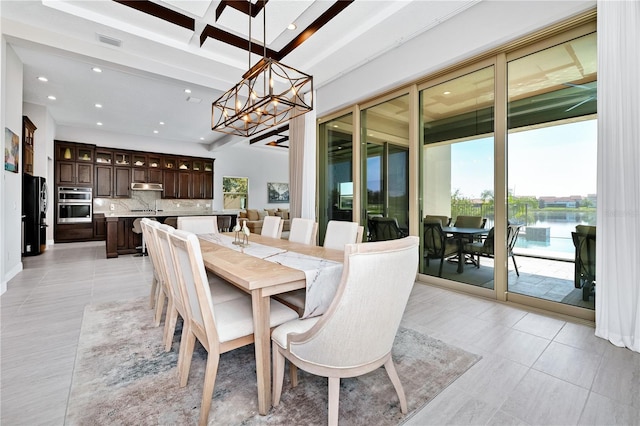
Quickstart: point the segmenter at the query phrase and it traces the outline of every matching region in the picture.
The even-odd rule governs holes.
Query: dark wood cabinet
[[[94,239],[94,228],[93,223],[80,223],[76,224],[56,224],[54,232],[54,242],[66,242],[89,241]]]
[[[113,196],[113,197],[118,198],[129,198],[131,193],[130,184],[132,182],[131,177],[131,168],[126,167],[122,167],[116,166],[114,169]]]
[[[148,178],[148,182],[151,183],[163,183],[163,175],[162,170],[154,168],[150,168],[147,170]]]
[[[162,197],[164,198],[171,199],[178,198],[178,172],[174,170],[163,170],[163,190]]]
[[[104,214],[93,214],[94,240],[104,241],[106,238],[106,219]]]
[[[178,172],[178,191],[177,198],[182,199],[187,199],[194,198],[192,195],[192,173],[188,172]]]
[[[36,127],[27,116],[23,116],[23,131],[22,135],[23,141],[23,151],[22,161],[23,167],[22,169],[25,174],[33,175],[34,171],[34,135]]]
[[[132,182],[141,183],[147,183],[148,181],[148,170],[145,168],[133,168],[132,171]]]
[[[112,196],[113,169],[114,167],[110,166],[96,165],[96,181],[94,187],[94,197],[98,197],[107,198]]]
[[[79,186],[93,186],[93,175],[94,147],[90,145],[76,144],[60,142],[56,141],[55,148],[56,167],[55,170],[55,180],[58,185]]]

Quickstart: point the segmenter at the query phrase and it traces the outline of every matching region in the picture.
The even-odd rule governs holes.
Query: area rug
[[[89,306],[85,309],[66,415],[66,425],[179,425],[197,424],[199,412],[206,351],[197,343],[187,387],[179,388],[176,368],[180,329],[176,333],[172,352],[164,352],[162,342],[162,327],[154,327],[147,297],[125,302],[115,302]],[[393,425],[403,423],[481,358],[410,329],[400,328],[394,343],[393,357],[407,397],[409,414],[401,415],[395,392],[383,368],[361,377],[341,380],[339,420],[345,425]],[[250,345],[221,355],[209,420],[209,424],[234,425],[304,425],[327,424],[327,380],[299,370],[299,385],[292,389],[286,373],[281,403],[265,416],[258,415],[254,347]]]

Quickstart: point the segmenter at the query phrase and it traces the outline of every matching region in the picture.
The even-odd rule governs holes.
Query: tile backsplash
[[[131,193],[131,198],[93,198],[93,205],[94,213],[108,213],[112,212],[121,213],[137,210],[190,211],[211,211],[213,203],[211,199],[161,199],[161,192],[151,191],[137,191],[133,190]]]

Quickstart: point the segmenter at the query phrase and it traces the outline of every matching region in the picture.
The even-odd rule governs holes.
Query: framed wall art
[[[268,197],[268,203],[289,203],[289,183],[267,183]]]
[[[5,128],[5,170],[13,172],[18,174],[19,168],[19,137],[8,128]]]

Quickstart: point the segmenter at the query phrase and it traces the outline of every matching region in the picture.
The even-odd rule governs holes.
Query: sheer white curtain
[[[598,187],[597,240],[596,335],[609,340],[616,345],[640,352],[640,55],[640,1],[625,1],[598,0],[598,36]]]
[[[316,114],[314,109],[303,115],[291,119],[289,123],[289,169],[290,211],[291,218],[298,217],[315,220],[316,170]],[[306,100],[308,103],[310,94],[306,94]]]

